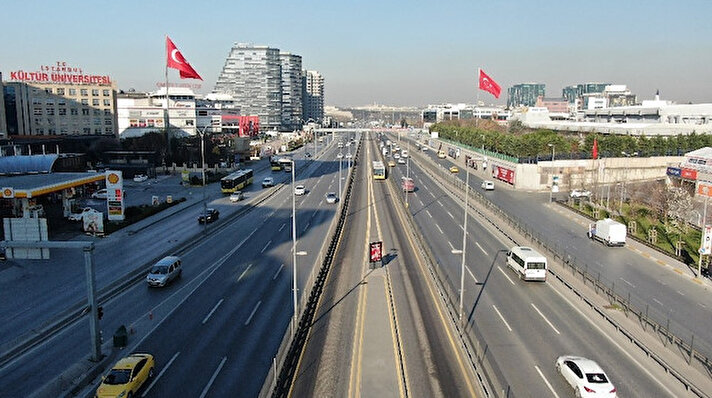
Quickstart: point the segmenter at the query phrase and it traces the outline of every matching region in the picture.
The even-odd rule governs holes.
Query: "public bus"
[[[381,161],[373,161],[373,176],[374,180],[382,180],[386,179],[386,169],[384,163]]]
[[[233,193],[243,189],[253,182],[253,169],[245,169],[243,170],[239,170],[221,179],[221,189],[223,193]]]
[[[292,170],[292,160],[287,158],[280,158],[279,161],[281,168],[282,169],[286,172],[291,172]]]
[[[270,166],[272,171],[281,171],[282,169],[282,165],[277,157],[271,157],[270,160]]]
[[[408,192],[414,192],[415,188],[414,180],[412,178],[402,177],[402,187],[403,191]]]
[[[547,276],[547,258],[533,249],[528,247],[513,247],[507,254],[507,265],[519,274],[520,279],[529,280],[536,280],[545,281]]]

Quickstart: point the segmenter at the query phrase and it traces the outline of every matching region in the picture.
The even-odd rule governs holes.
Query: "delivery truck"
[[[594,223],[589,224],[588,236],[589,238],[598,240],[609,246],[624,246],[626,239],[626,226],[623,224],[609,218],[605,218],[607,219],[599,220]]]

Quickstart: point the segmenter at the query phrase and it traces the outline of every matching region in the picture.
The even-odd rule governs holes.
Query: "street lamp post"
[[[206,233],[207,229],[207,215],[206,192],[206,185],[205,166],[204,143],[204,137],[206,130],[211,126],[205,126],[201,132],[198,128],[197,130],[200,136],[201,142],[201,163],[202,185],[202,191],[203,213],[204,218],[205,216],[203,232]]]
[[[343,155],[341,151],[339,153],[339,179],[338,177],[339,183],[339,190],[338,197],[341,198],[342,192],[341,193],[342,187],[341,189],[342,185],[341,179],[342,179],[341,175],[342,171],[341,172],[342,167],[342,163]]]
[[[553,165],[555,158],[555,148],[554,144],[551,144],[551,143],[547,145],[552,148],[552,168],[554,168],[554,165]],[[550,195],[549,202],[551,202],[553,197],[554,183],[554,175],[552,175],[552,183],[550,191]]]
[[[464,217],[462,249],[461,276],[459,306],[459,316],[460,322],[462,322],[463,316],[464,285],[465,260],[466,252],[466,238],[467,232],[468,210],[469,186],[469,170],[466,169],[465,199],[464,208]]]
[[[292,179],[292,183],[291,187],[292,191],[292,242],[293,282],[292,286],[293,294],[293,324],[292,322],[293,332],[296,330],[298,313],[297,284],[297,270],[296,261],[297,255],[303,256],[308,253],[304,251],[296,252],[296,195],[294,194],[295,182],[295,170],[296,166],[294,160],[291,160],[292,170],[291,175]]]

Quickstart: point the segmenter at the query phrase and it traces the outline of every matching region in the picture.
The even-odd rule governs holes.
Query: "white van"
[[[542,255],[533,249],[528,247],[513,247],[507,254],[507,265],[518,273],[521,279],[527,280],[536,280],[545,281],[547,276],[547,259]]]
[[[160,260],[155,264],[152,267],[147,277],[147,282],[149,286],[162,287],[174,280],[182,275],[182,266],[180,257],[174,256],[167,256]]]

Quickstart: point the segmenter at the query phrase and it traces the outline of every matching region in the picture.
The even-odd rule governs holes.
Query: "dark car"
[[[218,219],[219,215],[219,211],[213,208],[209,208],[205,210],[205,212],[200,214],[198,218],[198,222],[201,223],[209,223],[214,221]]]

